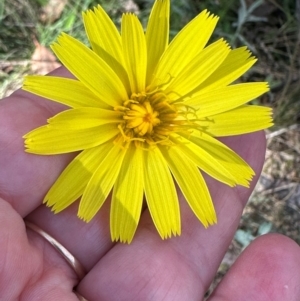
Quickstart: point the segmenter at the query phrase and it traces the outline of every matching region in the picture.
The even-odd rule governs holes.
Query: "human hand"
[[[20,90],[0,102],[0,198],[0,221],[2,226],[0,232],[0,300],[44,301],[61,300],[66,301],[79,300],[73,292],[73,287],[89,301],[104,300],[175,300],[185,301],[202,300],[235,233],[243,208],[253,189],[264,162],[265,138],[263,132],[221,139],[248,162],[257,173],[249,189],[241,187],[231,188],[207,176],[206,178],[218,216],[218,224],[207,229],[203,228],[180,194],[180,204],[182,220],[182,236],[162,241],[154,226],[148,211],[144,210],[133,242],[129,245],[111,242],[109,231],[109,201],[107,201],[94,219],[88,225],[76,217],[78,202],[56,215],[41,202],[44,195],[67,164],[76,155],[72,154],[52,156],[41,156],[25,153],[22,136],[32,129],[46,123],[46,119],[65,108],[61,105],[57,104]],[[256,301],[297,300],[300,293],[300,248],[291,240],[281,235],[271,234],[259,238],[246,249],[210,297],[208,301],[237,300]],[[43,238],[25,227],[23,218],[37,225],[56,239],[72,253],[84,267],[88,274],[79,282],[74,272],[61,255]],[[54,75],[71,76],[65,69],[58,69]]]

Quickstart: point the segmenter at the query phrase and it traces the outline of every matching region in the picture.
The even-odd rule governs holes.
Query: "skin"
[[[60,173],[76,154],[41,156],[25,153],[22,136],[30,130],[46,123],[46,119],[66,108],[60,105],[20,90],[0,102],[0,225],[0,300],[33,301],[37,300],[50,301],[55,300],[74,301],[78,299],[73,292],[73,288],[90,301],[103,300],[162,300],[167,301],[202,300],[236,231],[243,209],[256,183],[263,164],[266,145],[264,133],[260,132],[221,139],[247,161],[257,173],[249,188],[238,187],[233,189],[206,176],[218,216],[218,224],[205,230],[195,217],[179,192],[182,220],[182,236],[162,241],[154,227],[147,209],[143,211],[138,229],[131,245],[111,243],[109,231],[109,199],[95,218],[88,225],[76,217],[78,202],[56,216],[45,205],[41,205],[43,197]],[[289,238],[276,234],[269,234],[260,237],[247,247],[215,290],[208,300],[213,301],[270,301],[299,300],[300,290],[300,247]],[[50,244],[37,234],[25,228],[23,218],[33,222],[63,244],[83,265],[88,273],[80,283],[74,272],[62,257]],[[58,76],[71,76],[64,68],[53,72]]]

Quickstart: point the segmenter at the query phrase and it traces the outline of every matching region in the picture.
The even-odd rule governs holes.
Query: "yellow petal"
[[[218,20],[218,17],[211,15],[205,10],[204,10],[184,27],[175,37],[165,51],[159,63],[155,72],[156,84],[164,84],[169,82],[171,77],[176,77],[195,57],[198,54],[202,51],[212,34]]]
[[[103,102],[83,84],[80,81],[76,80],[58,77],[46,76],[40,76],[26,76],[24,81],[23,90],[27,91],[52,100],[53,101],[61,103],[74,108],[81,107],[94,107],[107,108],[108,106]]]
[[[110,222],[111,236],[113,241],[118,241],[130,243],[131,242],[139,222],[143,200],[143,167],[143,150],[132,145],[128,149],[121,168],[116,182],[113,191],[110,214]]]
[[[141,92],[145,90],[146,73],[147,63],[147,49],[146,42],[142,26],[138,19],[135,15],[127,13],[123,15],[122,20],[122,42],[124,54],[125,62],[129,78],[132,93],[136,93]]]
[[[78,217],[88,222],[93,218],[100,209],[106,199],[114,184],[116,180],[119,173],[126,150],[121,148],[116,143],[112,148],[103,161],[99,165],[97,169],[88,183],[86,188],[84,192],[79,206]]]
[[[86,129],[72,130],[63,130],[51,127],[51,125],[42,126],[26,134],[23,138],[25,138],[25,142],[26,152],[44,155],[58,154],[72,152],[97,146],[109,140],[118,134],[119,130],[115,124],[107,124]]]
[[[165,160],[158,148],[156,147],[144,152],[144,158],[145,165],[144,171],[145,191],[146,199],[150,213],[157,230],[162,238],[167,238],[172,236],[170,235],[180,235],[181,229],[179,205],[173,180]]]
[[[87,128],[94,127],[110,123],[118,123],[122,120],[122,116],[120,112],[111,110],[107,110],[98,108],[80,108],[76,109],[72,109],[64,111],[47,120],[51,127],[64,130],[72,130],[83,129]]]
[[[170,7],[170,0],[159,0],[154,3],[149,19],[146,32],[146,37],[148,58],[147,75],[147,83],[149,84],[151,80],[156,66],[161,56],[164,52],[168,44],[169,36],[169,29]]]
[[[216,223],[217,219],[216,215],[209,191],[206,184],[204,179],[196,165],[191,161],[182,153],[175,147],[171,147],[168,149],[161,147],[161,151],[174,177],[193,212],[202,223],[206,227],[215,223]]]
[[[90,10],[83,12],[83,18],[86,31],[88,37],[91,44],[93,50],[100,56],[103,54],[103,50],[116,59],[119,63],[123,63],[124,59],[123,57],[122,50],[121,37],[118,30],[113,22],[104,10],[99,4],[98,6],[94,8],[94,11]]]
[[[110,18],[100,5],[94,8],[94,11],[90,10],[83,14],[83,18],[85,29],[93,50],[95,52],[112,68],[119,77],[123,83],[126,88],[127,92],[129,92],[129,83],[128,76],[124,67],[124,59],[122,50],[121,37],[116,27]]]
[[[74,38],[63,33],[58,39],[58,43],[52,44],[52,49],[65,66],[89,89],[104,102],[111,106],[116,106],[122,104],[122,102],[128,98],[126,89],[117,74],[112,70],[108,64],[89,48]]]
[[[113,140],[106,143],[93,148],[82,151],[64,170],[45,196],[44,201],[48,206],[55,206],[51,209],[56,213],[59,212],[67,207],[75,201],[82,195],[85,188],[88,182],[92,176],[94,172],[98,166],[106,156],[109,151],[113,145]]]
[[[229,85],[241,76],[252,67],[257,60],[253,57],[251,57],[251,53],[246,47],[242,47],[230,51],[230,52],[226,58],[216,71],[201,84],[197,89],[201,94],[205,90],[210,90],[218,88]]]
[[[220,65],[224,60],[230,51],[228,44],[223,40],[221,39],[216,42],[210,45],[204,49],[200,54],[189,63],[183,71],[176,76],[170,85],[166,89],[166,93],[171,92],[178,95],[183,96],[187,94],[193,90],[214,72]]]
[[[237,154],[229,148],[224,144],[216,139],[204,133],[199,134],[195,133],[190,136],[189,140],[197,145],[205,152],[209,154],[223,166],[227,171],[231,173],[235,183],[249,188],[249,183],[254,175],[255,174],[251,167]]]
[[[259,106],[245,105],[230,111],[224,112],[224,113],[208,117],[207,121],[200,122],[206,129],[209,134],[219,137],[224,136],[238,135],[242,134],[249,133],[261,130],[271,127],[273,125],[272,118],[272,111],[270,108],[264,107]]]
[[[197,114],[197,118],[205,117],[218,114],[232,109],[242,105],[258,97],[269,90],[268,83],[264,82],[258,82],[252,83],[237,84],[206,92],[202,93],[204,94],[197,93],[197,96],[186,100],[185,104],[192,106],[198,109]]]
[[[182,152],[195,164],[202,170],[211,176],[219,181],[224,183],[232,187],[236,185],[236,181],[230,172],[224,167],[222,163],[209,152],[200,147],[196,144],[191,142],[183,137],[180,137],[175,139],[171,138],[177,145],[178,149]]]

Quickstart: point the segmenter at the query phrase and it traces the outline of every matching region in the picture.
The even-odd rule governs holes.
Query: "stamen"
[[[115,106],[114,109],[114,111],[126,111],[130,110],[130,109],[124,106]]]
[[[137,104],[140,102],[136,101],[135,101],[131,99],[127,100],[122,104],[126,107],[129,106],[127,105],[134,103],[132,104]]]
[[[136,147],[148,149],[158,144],[170,146],[175,144],[170,140],[171,134],[180,133],[186,135],[190,135],[194,130],[203,131],[203,127],[196,122],[206,122],[198,118],[196,109],[185,104],[181,100],[171,101],[168,95],[177,92],[172,91],[164,92],[161,88],[172,80],[171,76],[167,83],[157,86],[151,90],[149,85],[144,92],[136,93],[132,93],[130,99],[125,101],[122,106],[115,107],[115,110],[121,111],[123,115],[123,122],[118,127],[124,144],[134,141]]]

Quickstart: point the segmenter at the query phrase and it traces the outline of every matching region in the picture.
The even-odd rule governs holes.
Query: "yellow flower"
[[[120,33],[101,6],[83,13],[85,28],[92,50],[67,34],[62,34],[52,48],[57,56],[77,79],[71,79],[48,76],[30,76],[25,79],[24,89],[36,94],[64,104],[71,108],[49,119],[47,125],[38,128],[25,135],[26,152],[44,155],[81,151],[79,155],[67,166],[45,197],[44,201],[57,214],[81,197],[78,216],[87,223],[95,216],[112,190],[110,225],[112,240],[131,241],[138,225],[144,197],[156,228],[162,238],[180,234],[181,228],[179,206],[174,180],[176,181],[191,209],[206,228],[217,222],[216,214],[207,186],[199,169],[229,186],[242,185],[248,187],[254,173],[250,166],[234,152],[214,137],[243,134],[263,129],[272,125],[271,110],[265,107],[245,105],[251,100],[268,91],[268,83],[231,84],[252,66],[256,60],[244,46],[233,51],[223,39],[206,46],[216,25],[218,18],[204,11],[183,28],[169,44],[169,0],[156,0],[145,32],[137,17],[131,13],[123,14]]]

